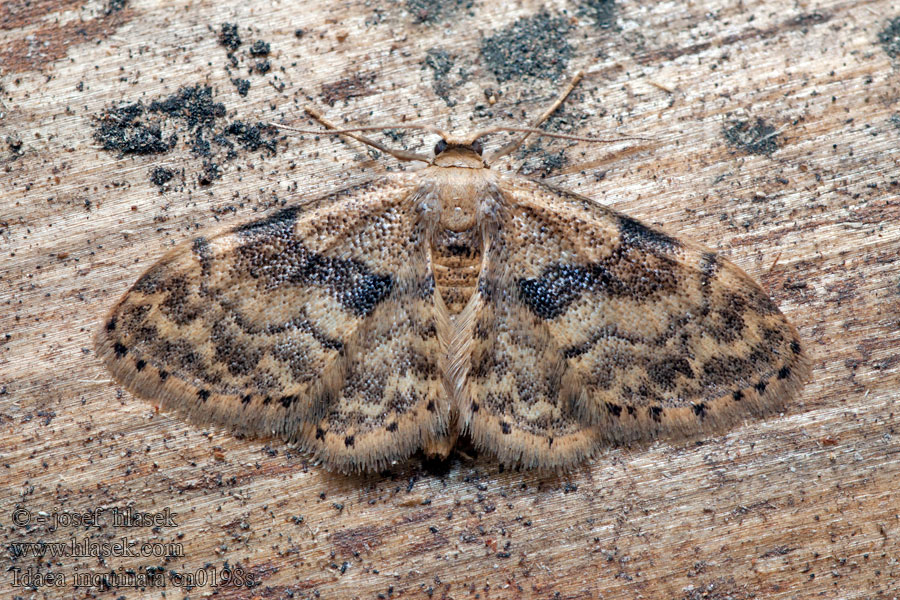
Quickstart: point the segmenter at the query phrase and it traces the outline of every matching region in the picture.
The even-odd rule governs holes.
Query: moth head
[[[482,168],[487,166],[482,157],[483,145],[479,139],[459,138],[444,134],[434,146],[432,164],[443,167]]]
[[[481,156],[483,152],[483,144],[478,138],[469,143],[456,143],[452,145],[445,139],[442,139],[437,142],[434,148],[434,156],[436,157],[450,148],[466,148]]]

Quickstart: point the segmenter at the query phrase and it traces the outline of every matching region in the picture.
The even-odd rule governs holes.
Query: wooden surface
[[[900,402],[900,97],[900,42],[890,27],[900,5],[882,1],[617,3],[589,2],[348,2],[300,7],[290,2],[88,2],[0,1],[0,512],[0,594],[4,597],[207,597],[213,587],[177,587],[187,575],[238,573],[245,585],[215,589],[220,598],[893,598],[900,595]],[[577,67],[589,74],[550,129],[587,135],[637,134],[650,140],[590,146],[546,139],[508,164],[719,250],[759,280],[798,327],[814,363],[814,378],[789,412],[695,443],[609,450],[589,465],[564,476],[501,471],[490,457],[455,456],[447,469],[427,468],[418,460],[376,477],[328,475],[280,442],[243,439],[184,423],[121,391],[94,357],[92,335],[115,300],[172,245],[398,167],[396,162],[339,140],[290,137],[278,142],[276,153],[241,146],[233,129],[234,156],[214,141],[208,158],[191,151],[198,130],[210,140],[233,122],[280,121],[306,125],[300,107],[313,102],[332,119],[364,124],[416,120],[459,131],[534,118]],[[122,116],[122,104],[166,100],[184,86],[210,85],[213,108],[205,125],[158,107],[143,117],[161,124],[160,152],[145,155],[106,149],[97,132]],[[170,558],[133,556],[35,558],[7,551],[12,542],[114,542],[124,537],[130,542],[177,543]],[[75,574],[161,573],[167,588],[73,587]],[[112,523],[113,508],[177,515],[156,528]],[[98,527],[39,524],[41,512],[63,517],[102,509]],[[250,72],[254,40],[270,42],[269,73]],[[232,54],[218,39],[222,23],[235,23],[243,43]],[[400,142],[427,153],[436,139],[407,133]],[[533,17],[517,42],[507,29],[521,17]],[[157,166],[175,174],[162,188],[149,180]],[[44,586],[15,587],[29,575],[43,574]],[[537,57],[527,53],[528,40],[547,43]],[[250,82],[245,97],[231,79]]]

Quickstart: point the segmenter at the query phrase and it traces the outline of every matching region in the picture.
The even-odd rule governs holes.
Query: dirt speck
[[[174,177],[174,171],[164,167],[155,167],[150,174],[150,179],[152,183],[160,187],[162,187]]]
[[[407,0],[406,6],[413,18],[414,22],[418,24],[438,22],[461,10],[467,10],[472,8],[473,4],[472,0]]]
[[[6,136],[6,142],[9,149],[14,156],[19,156],[23,154],[22,148],[23,146],[23,142],[21,138],[17,132],[14,132]]]
[[[747,121],[735,121],[723,130],[723,135],[729,144],[749,154],[768,155],[776,151],[779,147],[779,138],[775,127],[767,123],[762,118],[757,118],[755,122]]]
[[[221,173],[218,163],[207,161],[203,163],[201,172],[198,178],[200,185],[206,186],[211,184],[216,180],[221,178]]]
[[[889,21],[886,27],[879,33],[878,38],[885,52],[892,58],[897,58],[900,54],[900,17],[896,17]]]
[[[101,143],[104,150],[117,150],[124,155],[129,154],[145,155],[165,152],[172,148],[177,141],[177,134],[173,133],[166,138],[162,131],[161,124],[157,121],[148,121],[145,117],[146,107],[140,102],[105,109],[96,120],[95,125],[94,139]]]
[[[233,52],[239,48],[242,42],[238,32],[238,25],[231,23],[222,23],[219,35],[219,41],[221,45],[225,46],[228,50]]]
[[[739,586],[731,579],[717,579],[706,583],[690,587],[683,596],[683,600],[749,600],[757,596],[754,594],[750,594],[743,586]]]
[[[243,97],[247,96],[251,85],[249,81],[245,79],[233,78],[231,81],[235,86],[239,95]]]
[[[457,102],[450,97],[451,91],[466,81],[468,75],[462,67],[453,72],[456,57],[440,47],[427,50],[424,65],[432,70],[433,80],[433,88],[436,94],[450,107],[454,106]]]
[[[545,10],[534,16],[521,18],[495,35],[484,39],[481,45],[481,53],[486,65],[500,82],[528,77],[552,79],[558,77],[565,69],[572,52],[566,36],[569,31],[568,19],[560,15],[553,16]]]
[[[252,56],[268,56],[271,51],[271,47],[269,43],[262,40],[256,40],[250,48],[249,51]]]
[[[346,101],[355,97],[364,97],[374,94],[375,90],[370,87],[376,77],[374,73],[366,74],[355,74],[347,78],[328,84],[323,84],[322,89],[322,98],[329,106],[333,106],[337,101]]]
[[[614,27],[616,22],[616,8],[614,0],[585,0],[578,6],[576,15],[588,17],[598,29],[608,29]]]
[[[790,19],[785,22],[785,28],[794,30],[798,29],[804,34],[808,33],[810,26],[816,25],[827,22],[832,18],[831,14],[816,11],[802,14]]]
[[[118,12],[124,9],[127,3],[127,0],[109,0],[106,5],[104,11],[105,15],[109,15],[113,13]]]
[[[206,128],[212,125],[216,119],[224,116],[226,111],[223,103],[213,101],[211,86],[193,86],[180,88],[177,93],[170,96],[163,100],[153,101],[147,110],[168,115],[173,118],[183,119],[190,129]]]
[[[224,133],[229,136],[235,137],[238,143],[248,150],[254,151],[264,148],[274,155],[277,149],[274,137],[275,130],[272,127],[260,122],[254,125],[249,125],[237,119],[225,128]]]
[[[341,530],[336,532],[331,535],[330,540],[338,552],[345,554],[358,554],[362,552],[368,552],[373,548],[381,544],[384,531],[382,528],[373,526],[361,526],[354,528]]]
[[[516,155],[523,160],[519,169],[520,174],[530,177],[537,177],[544,178],[566,165],[568,161],[564,151],[565,150],[551,151],[543,147],[541,142],[535,142],[522,150]]]

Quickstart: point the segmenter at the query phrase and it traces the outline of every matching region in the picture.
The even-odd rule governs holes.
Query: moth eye
[[[436,156],[443,152],[447,147],[447,142],[441,138],[436,144],[434,148],[434,155]]]
[[[472,150],[479,155],[482,155],[483,150],[483,146],[481,141],[479,140],[475,140],[471,145]]]

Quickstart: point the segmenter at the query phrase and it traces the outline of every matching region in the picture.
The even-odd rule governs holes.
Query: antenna
[[[506,155],[510,154],[519,148],[532,133],[547,119],[556,111],[584,77],[583,69],[576,72],[569,84],[555,101],[529,128],[515,129],[512,128],[506,129],[512,131],[524,131],[524,135],[503,146],[485,161],[489,164]],[[486,130],[477,137],[491,132],[490,130]]]
[[[270,123],[273,127],[298,133],[320,135],[342,135],[356,140],[392,156],[402,161],[420,161],[432,164],[432,158],[427,156],[402,150],[395,150],[364,136],[353,133],[360,131],[378,131],[388,129],[416,129],[428,131],[437,134],[443,138],[447,137],[445,133],[435,128],[426,125],[408,124],[393,124],[378,126],[367,126],[342,129],[326,119],[322,113],[313,107],[307,106],[304,111],[331,131],[311,130],[306,130],[278,124]]]
[[[514,152],[533,134],[540,136],[579,141],[603,143],[630,140],[648,140],[652,138],[634,136],[614,138],[599,138],[552,133],[537,128],[543,123],[559,108],[584,77],[584,70],[578,70],[570,82],[549,108],[542,113],[529,127],[499,126],[484,129],[464,138],[457,139],[441,130],[432,126],[419,124],[388,124],[376,126],[362,126],[343,129],[326,119],[321,112],[310,106],[305,107],[305,112],[324,126],[327,130],[307,130],[269,122],[272,127],[303,134],[324,135],[342,135],[358,141],[403,161],[419,161],[434,165],[434,158],[425,155],[390,148],[376,141],[357,133],[364,131],[382,131],[388,129],[420,130],[434,133],[450,144],[470,145],[483,136],[502,131],[517,132],[524,134],[503,146],[483,161],[486,166],[501,158]]]

